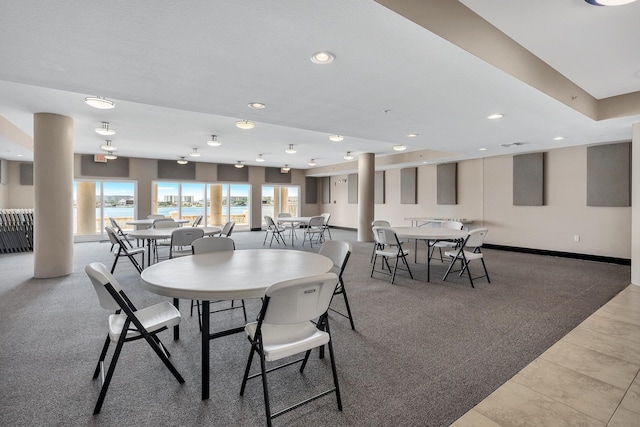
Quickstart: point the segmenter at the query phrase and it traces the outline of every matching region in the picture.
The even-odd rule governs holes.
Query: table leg
[[[428,240],[426,240],[427,248],[427,282],[430,282],[430,259],[431,261],[430,252],[430,241]]]
[[[147,239],[147,243],[148,261],[147,265],[150,266],[151,266],[151,240],[153,239]]]
[[[210,350],[209,346],[210,334],[210,301],[202,301],[202,330],[201,334],[202,356],[202,362],[201,360],[202,370],[201,378],[202,384],[202,400],[206,400],[209,399],[209,370]]]
[[[174,326],[174,340],[179,340],[179,323],[178,325]],[[179,299],[175,298],[173,300],[173,304],[179,312]]]

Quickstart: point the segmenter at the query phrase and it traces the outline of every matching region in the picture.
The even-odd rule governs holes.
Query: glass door
[[[123,229],[132,228],[126,225],[127,221],[133,220],[136,206],[136,199],[135,182],[111,181],[83,181],[74,181],[73,188],[73,215],[74,235],[78,241],[83,240],[99,240],[107,237],[103,227],[110,225],[109,218],[114,218]]]
[[[279,213],[289,213],[291,216],[295,217],[299,216],[299,186],[282,186],[264,185],[262,188],[262,224],[265,225],[264,216],[270,216],[275,219]]]

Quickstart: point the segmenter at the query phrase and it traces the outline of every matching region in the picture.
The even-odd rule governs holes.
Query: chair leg
[[[338,379],[332,342],[331,338],[328,344],[331,363],[333,377],[336,396],[338,409],[342,412],[342,405],[340,392]],[[326,330],[329,333],[329,327],[327,323]]]
[[[115,270],[116,266],[116,265],[120,255],[120,251],[116,254],[113,265],[112,264],[111,273],[112,275]]]
[[[265,234],[265,237],[263,243],[264,246],[266,244],[266,240],[268,236],[269,232],[268,228]]]
[[[95,405],[93,414],[96,415],[100,412],[103,403],[115,369],[116,364],[123,346],[124,340],[124,334],[122,334],[118,342],[108,370],[106,375],[105,380],[101,388],[100,394],[98,400]]]
[[[346,290],[346,289],[343,282],[342,285],[342,292],[345,303],[352,330],[356,330],[355,329],[354,323],[350,307]],[[341,282],[343,281],[340,278]]]
[[[245,323],[247,322],[247,315],[246,311],[245,304],[244,300],[241,300],[243,313],[244,317]]]
[[[170,371],[179,383],[181,384],[185,382],[183,378],[155,340],[153,339],[152,335],[147,332],[143,330],[141,333],[145,339],[160,358],[164,364]]]
[[[245,370],[242,383],[241,385],[240,396],[243,396],[246,385],[248,378],[251,365],[253,357],[255,350],[254,344],[252,344],[247,364]]]
[[[109,336],[107,333],[107,336],[97,364],[96,368],[94,372],[93,379],[96,379],[99,375],[101,370],[101,366],[105,359],[107,351],[111,341]]]
[[[269,401],[268,388],[266,370],[266,363],[263,354],[260,354],[260,361],[261,367],[263,388],[263,392],[265,404],[265,410],[267,421],[268,427],[272,426],[270,406]]]
[[[490,280],[487,269],[486,270],[486,265],[483,258],[480,258],[481,262],[482,262],[483,268],[485,272],[485,274],[487,278],[488,283],[490,283]]]

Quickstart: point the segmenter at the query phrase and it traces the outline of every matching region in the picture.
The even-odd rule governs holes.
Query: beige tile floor
[[[630,285],[544,353],[454,423],[454,427],[569,426],[596,426],[627,427],[640,426],[640,286]]]

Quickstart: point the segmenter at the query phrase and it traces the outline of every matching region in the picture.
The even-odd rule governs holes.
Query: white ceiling
[[[33,136],[33,112],[51,112],[74,117],[75,152],[97,154],[104,139],[92,131],[106,120],[118,133],[111,138],[120,156],[167,159],[187,156],[195,146],[203,155],[195,161],[252,164],[261,152],[266,166],[306,168],[308,159],[315,158],[319,166],[342,163],[346,151],[391,155],[393,144],[407,144],[409,152],[428,149],[451,153],[444,161],[631,139],[631,123],[640,122],[640,115],[596,122],[371,0],[263,0],[158,2],[150,0],[104,2],[99,0],[53,1],[22,0],[3,4],[0,16],[0,115]],[[460,0],[471,9],[598,99],[640,90],[640,50],[635,45],[640,38],[640,2],[618,7],[594,7],[581,0]],[[0,135],[0,159],[32,160],[32,151]],[[96,110],[83,103],[84,97],[98,95],[116,101],[114,110]],[[309,60],[312,53],[322,50],[332,51],[337,59],[330,65],[315,65]],[[254,130],[239,130],[233,124],[241,118],[257,122]],[[205,142],[214,133],[224,145],[210,148]],[[265,110],[251,110],[246,104],[257,101],[267,104]],[[327,137],[335,132],[346,136],[342,143],[330,142]],[[500,121],[487,121],[487,115],[498,112],[506,114]],[[289,143],[299,150],[293,155],[283,153]],[[419,133],[417,138],[406,138],[408,133]],[[553,141],[555,136],[566,136],[564,141]],[[504,148],[517,141],[527,144]]]

